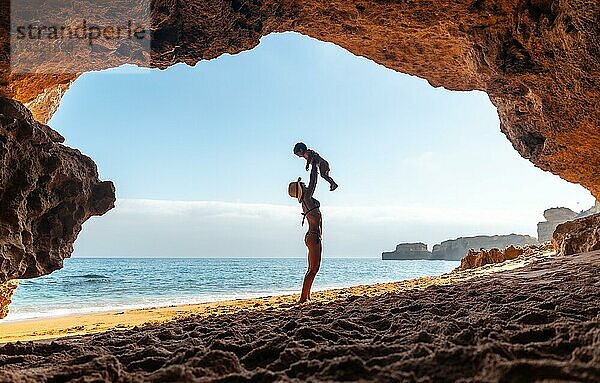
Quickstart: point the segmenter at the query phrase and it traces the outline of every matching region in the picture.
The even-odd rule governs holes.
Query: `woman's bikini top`
[[[304,200],[304,196],[301,197],[301,201],[303,208],[303,210],[306,209],[306,211],[301,213],[303,217],[302,222],[302,226],[303,226],[307,215],[312,211],[317,209],[320,208],[320,202],[313,197],[309,198],[313,206],[312,208],[309,208]]]

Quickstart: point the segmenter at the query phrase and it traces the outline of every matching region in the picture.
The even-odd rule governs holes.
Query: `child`
[[[330,186],[330,191],[334,191],[338,186],[336,183],[329,175],[330,170],[329,163],[324,159],[315,151],[307,148],[305,144],[299,141],[294,147],[293,151],[297,156],[305,158],[307,160],[306,167],[307,172],[311,164],[315,164],[318,168],[322,178],[329,182]]]

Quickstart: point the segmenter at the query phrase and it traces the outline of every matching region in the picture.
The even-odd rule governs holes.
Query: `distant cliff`
[[[427,245],[419,242],[420,243],[403,243],[396,246],[396,250],[391,252],[382,252],[382,260],[413,260],[430,259],[432,254],[427,248]]]
[[[596,201],[595,205],[589,209],[578,213],[566,207],[551,208],[544,211],[544,217],[546,221],[538,223],[537,229],[538,233],[538,239],[527,235],[512,234],[505,235],[462,237],[436,244],[430,252],[425,243],[400,243],[394,251],[382,253],[382,260],[461,260],[471,248],[477,252],[478,250],[504,249],[511,245],[516,246],[534,245],[539,243],[543,243],[550,240],[558,225],[566,222],[600,213],[600,202]]]
[[[480,249],[489,250],[494,248],[503,249],[511,245],[520,246],[534,244],[538,243],[537,239],[527,235],[512,234],[508,235],[481,236],[467,237],[462,237],[452,240],[448,240],[434,246],[432,252],[432,260],[461,260],[467,253],[469,249],[480,250]]]
[[[382,253],[382,260],[461,260],[467,253],[469,249],[479,250],[482,249],[489,250],[494,248],[503,249],[511,245],[518,246],[537,244],[538,242],[536,238],[526,235],[512,234],[508,235],[481,236],[467,237],[462,237],[452,240],[448,240],[434,246],[431,252],[427,250],[427,245],[420,243],[405,243],[397,245],[396,250],[392,252],[386,252]]]
[[[550,208],[544,211],[544,217],[547,221],[539,222],[537,226],[538,238],[541,243],[552,239],[552,236],[558,225],[579,218],[583,218],[600,212],[600,203],[597,201],[595,205],[588,210],[577,213],[570,209],[565,207]]]

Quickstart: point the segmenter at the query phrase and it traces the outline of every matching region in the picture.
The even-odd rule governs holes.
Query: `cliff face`
[[[544,211],[544,217],[546,221],[538,223],[537,227],[538,237],[538,241],[543,242],[550,241],[556,228],[561,224],[578,218],[583,218],[600,212],[598,201],[590,209],[577,213],[565,207],[551,208]]]
[[[577,213],[567,208],[561,207],[559,208],[551,208],[544,211],[544,217],[547,221],[539,222],[537,225],[538,238],[540,242],[550,241],[557,226],[565,222],[575,219]]]
[[[62,267],[64,258],[71,255],[73,243],[81,229],[82,223],[91,216],[103,214],[112,207],[115,199],[113,183],[99,181],[96,167],[92,160],[76,150],[62,145],[63,139],[59,134],[47,126],[36,122],[29,111],[21,104],[13,100],[0,99],[0,284],[12,279],[36,277],[47,274]]]
[[[434,246],[432,251],[427,251],[427,245],[420,243],[405,243],[397,245],[396,250],[392,252],[386,252],[382,253],[382,260],[451,260],[455,261],[463,259],[467,253],[476,253],[481,249],[489,250],[492,249],[504,249],[512,245],[516,246],[531,245],[537,244],[537,239],[526,235],[509,234],[511,235],[480,236],[470,237],[462,237],[452,240],[448,240]],[[473,248],[474,252],[470,251]]]
[[[416,260],[427,259],[431,258],[431,252],[427,250],[427,245],[419,242],[420,243],[405,243],[397,245],[395,251],[391,252],[382,252],[382,260]]]
[[[467,253],[469,249],[479,250],[480,249],[503,249],[511,245],[518,246],[537,244],[537,239],[527,235],[510,234],[509,235],[463,237],[452,240],[445,241],[440,244],[434,246],[432,252],[432,259],[449,260],[461,260]]]

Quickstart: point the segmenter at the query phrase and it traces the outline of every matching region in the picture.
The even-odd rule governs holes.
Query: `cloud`
[[[213,201],[182,201],[119,199],[114,210],[101,217],[94,217],[87,222],[75,245],[75,256],[116,257],[299,257],[305,256],[303,237],[307,228],[300,225],[302,218],[299,205],[279,205],[223,202]],[[393,249],[398,242],[421,241],[432,245],[443,240],[465,235],[522,233],[535,235],[535,226],[537,218],[524,213],[490,208],[481,210],[474,209],[388,206],[326,206],[322,208],[324,220],[324,256],[347,257],[379,257],[382,251]]]

